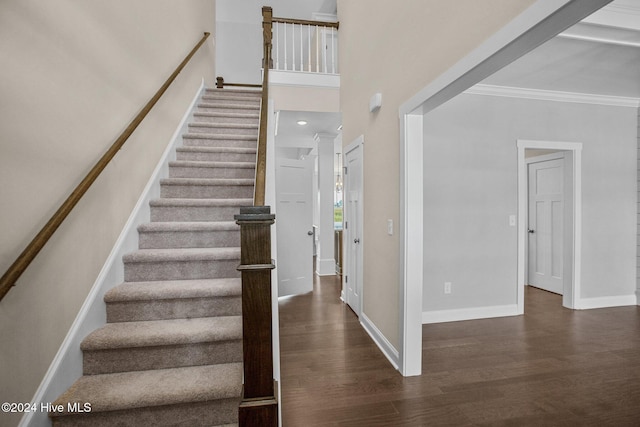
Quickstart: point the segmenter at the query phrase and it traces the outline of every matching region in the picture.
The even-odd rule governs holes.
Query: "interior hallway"
[[[441,425],[462,426],[481,425],[504,426],[640,426],[640,310],[639,306],[580,311],[572,311],[561,307],[561,296],[527,287],[525,316],[427,325],[423,325],[423,376],[403,378],[389,363],[359,324],[354,314],[339,300],[340,282],[336,276],[320,278],[316,277],[313,293],[288,298],[280,302],[281,368],[283,425],[287,427],[312,426],[427,426]]]

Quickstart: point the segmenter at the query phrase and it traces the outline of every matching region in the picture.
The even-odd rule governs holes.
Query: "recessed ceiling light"
[[[308,122],[304,120],[299,120],[298,119],[297,124],[301,126],[307,125]]]

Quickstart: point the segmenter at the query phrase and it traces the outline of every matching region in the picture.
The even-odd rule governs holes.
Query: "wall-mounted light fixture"
[[[373,112],[377,110],[381,107],[382,103],[382,94],[378,92],[373,95],[370,99],[369,106],[370,112]]]
[[[303,126],[307,125],[308,122],[304,120],[298,120],[297,123],[298,125]]]

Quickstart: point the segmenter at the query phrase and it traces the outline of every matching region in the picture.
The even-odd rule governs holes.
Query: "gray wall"
[[[628,295],[633,294],[636,288],[637,178],[637,108],[628,108],[463,94],[425,116],[424,184],[424,243],[425,249],[423,309],[427,311],[516,304],[517,228],[509,226],[508,215],[517,213],[517,157],[516,140],[521,139],[574,142],[583,142],[583,204],[582,287],[581,298]],[[452,293],[446,296],[442,290],[445,281],[452,281]]]

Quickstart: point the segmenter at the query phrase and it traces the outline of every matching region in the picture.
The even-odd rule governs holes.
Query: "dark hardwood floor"
[[[526,290],[525,316],[427,325],[423,326],[423,372],[422,376],[404,378],[390,364],[360,325],[355,315],[339,300],[340,284],[336,276],[316,280],[313,293],[288,298],[280,302],[281,370],[283,425],[287,427],[330,426],[593,426],[640,426],[640,306],[578,311],[562,309],[560,296],[532,288]]]

